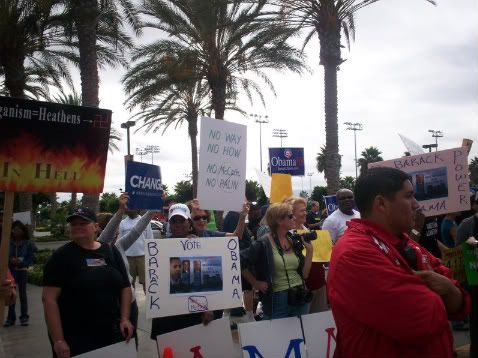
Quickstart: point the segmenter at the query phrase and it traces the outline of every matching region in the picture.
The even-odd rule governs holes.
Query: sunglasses
[[[206,215],[202,215],[204,216],[194,216],[193,219],[195,221],[203,220],[204,221],[208,221],[209,217]]]

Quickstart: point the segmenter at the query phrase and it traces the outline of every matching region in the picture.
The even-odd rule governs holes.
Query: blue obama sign
[[[303,176],[305,171],[304,166],[304,148],[269,148],[269,153],[271,173],[289,174],[293,176]]]
[[[336,195],[330,195],[328,196],[323,196],[325,203],[327,211],[327,215],[331,215],[338,207],[337,202]]]
[[[132,161],[128,161],[127,164],[125,189],[129,195],[128,208],[135,209],[147,209],[158,210],[163,208],[163,202],[162,198],[163,190],[161,179],[160,167],[158,166]]]

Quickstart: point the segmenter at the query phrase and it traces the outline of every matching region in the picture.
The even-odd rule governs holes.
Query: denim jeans
[[[15,280],[17,286],[20,303],[20,319],[28,319],[28,309],[26,289],[27,281],[27,271],[17,271],[13,270],[12,274]],[[7,321],[15,322],[16,318],[15,303],[9,306],[8,311]]]
[[[264,308],[264,312],[271,312],[271,316],[264,314],[264,319],[276,319],[281,318],[292,317],[309,313],[309,308],[310,304],[306,304],[298,306],[292,306],[288,304],[288,290],[281,291],[272,293],[272,299],[268,302],[263,302]]]

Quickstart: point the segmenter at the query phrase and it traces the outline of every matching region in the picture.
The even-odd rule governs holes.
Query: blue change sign
[[[160,210],[163,206],[162,193],[163,195],[163,189],[161,177],[160,167],[154,165],[132,161],[128,161],[127,164],[125,189],[129,195],[128,208],[135,209],[145,209]]]
[[[304,148],[269,148],[269,153],[271,173],[289,174],[293,176],[303,176],[305,172],[304,165]]]
[[[336,195],[331,195],[327,196],[323,196],[325,203],[327,211],[327,214],[328,216],[332,214],[338,207],[336,197]]]

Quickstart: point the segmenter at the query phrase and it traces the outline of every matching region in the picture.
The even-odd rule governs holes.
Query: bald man
[[[352,191],[348,189],[341,189],[336,193],[336,197],[338,205],[338,209],[326,218],[321,229],[328,230],[330,234],[332,242],[335,244],[337,241],[343,234],[347,227],[346,223],[352,219],[356,218],[360,218],[360,213],[354,209],[355,205],[354,195]]]

